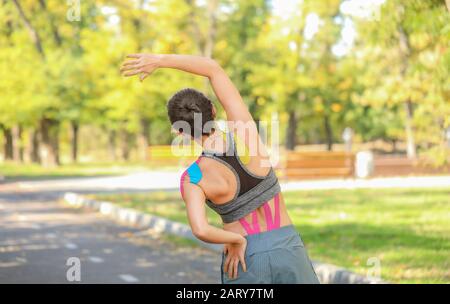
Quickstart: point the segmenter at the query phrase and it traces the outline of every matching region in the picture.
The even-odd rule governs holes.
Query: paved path
[[[200,248],[181,247],[151,235],[144,235],[135,229],[119,225],[95,213],[85,213],[64,207],[57,200],[61,193],[49,191],[33,191],[25,192],[11,187],[0,189],[0,283],[69,283],[65,276],[70,266],[66,266],[67,260],[72,257],[78,258],[80,262],[81,283],[217,283],[219,279],[219,255]]]
[[[97,191],[112,192],[135,192],[164,189],[177,190],[179,186],[179,179],[181,175],[181,171],[151,171],[120,176],[108,177],[96,177],[65,179],[42,181],[26,181],[0,185],[0,190],[11,188],[26,191],[93,192]],[[345,189],[368,188],[419,188],[450,187],[450,175],[443,175],[441,176],[422,176],[400,177],[377,178],[367,179],[334,179],[305,181],[283,182],[280,183],[283,191],[298,190],[325,189]]]
[[[337,189],[362,189],[364,188],[369,189],[392,188],[439,188],[450,187],[450,176],[412,176],[408,177],[392,177],[364,179],[337,179],[310,181],[296,181],[284,183],[281,186],[284,191],[298,190]]]

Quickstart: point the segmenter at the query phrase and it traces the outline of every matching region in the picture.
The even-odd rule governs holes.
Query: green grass
[[[64,178],[83,177],[119,175],[154,169],[157,167],[149,163],[139,162],[134,163],[128,162],[124,163],[120,162],[87,163],[69,164],[64,164],[58,167],[48,168],[35,164],[19,164],[11,162],[0,163],[0,175],[11,181],[20,180],[53,179]],[[163,170],[170,170],[174,168],[170,167],[158,166],[157,168]]]
[[[366,274],[370,268],[367,264],[368,258],[377,257],[381,263],[381,275],[384,280],[399,283],[450,283],[450,188],[442,189],[394,189],[311,191],[285,192],[285,197],[291,218],[306,244],[310,255],[313,259],[342,266],[361,274]],[[113,201],[119,204],[186,223],[185,209],[178,192],[155,192],[150,194],[120,195],[101,195],[101,199]],[[212,223],[220,225],[220,218],[209,210],[209,218]]]

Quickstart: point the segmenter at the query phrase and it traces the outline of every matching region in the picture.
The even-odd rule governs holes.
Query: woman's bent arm
[[[206,214],[205,201],[206,198],[202,190],[196,185],[185,182],[183,196],[186,206],[188,220],[194,235],[198,238],[206,242],[222,244],[231,243],[239,244],[245,241],[245,238],[239,234],[231,232],[209,225]]]
[[[227,272],[230,278],[236,278],[238,274],[238,264],[241,263],[243,270],[246,271],[245,254],[247,244],[247,240],[242,235],[211,226],[207,221],[205,206],[205,200],[206,198],[201,188],[188,182],[184,182],[184,191],[182,195],[187,207],[187,212],[190,225],[193,232],[196,237],[206,242],[213,243],[221,243],[225,244],[224,251],[226,258],[224,262],[224,272]]]

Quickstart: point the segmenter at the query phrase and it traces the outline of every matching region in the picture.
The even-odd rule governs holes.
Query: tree
[[[446,87],[444,77],[448,76],[448,69],[436,68],[445,65],[448,54],[448,28],[449,17],[443,2],[434,0],[424,1],[405,1],[392,0],[387,2],[381,7],[380,18],[377,22],[359,21],[359,31],[366,34],[359,37],[365,57],[360,60],[375,60],[378,65],[371,65],[365,74],[367,88],[359,100],[376,107],[390,107],[402,105],[404,115],[401,115],[406,137],[408,157],[415,158],[418,141],[419,129],[427,130],[429,134],[440,134],[436,136],[424,138],[425,143],[438,144],[444,140],[440,131],[446,128],[449,109],[445,96]],[[426,124],[420,123],[426,120]]]

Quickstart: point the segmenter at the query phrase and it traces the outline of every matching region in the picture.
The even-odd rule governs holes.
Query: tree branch
[[[17,9],[22,21],[23,21],[26,28],[27,28],[31,38],[39,54],[45,59],[45,54],[42,45],[41,39],[37,31],[33,26],[30,21],[26,16],[20,3],[18,0],[12,0],[14,4]]]

